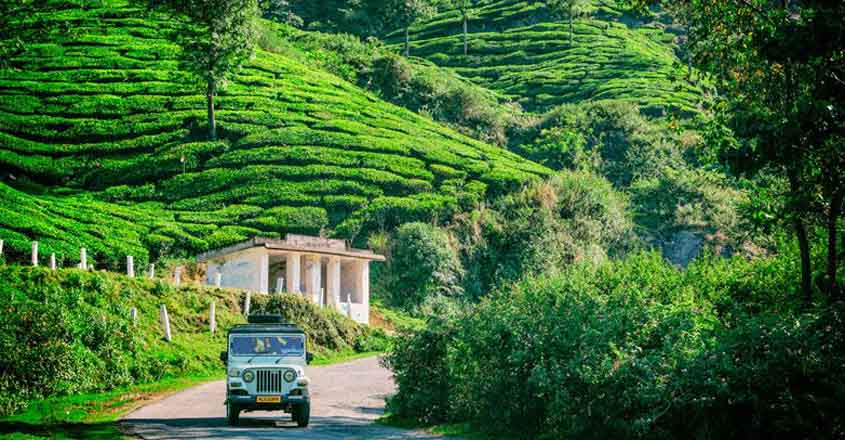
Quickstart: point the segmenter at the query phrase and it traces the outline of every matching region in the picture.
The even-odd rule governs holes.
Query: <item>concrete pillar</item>
[[[156,264],[152,263],[150,265],[149,263],[148,273],[148,277],[151,279],[153,279],[155,275],[155,265]]]
[[[128,256],[126,257],[127,261],[127,276],[133,278],[135,277],[134,264],[134,257],[132,256]]]
[[[160,307],[160,315],[161,323],[163,327],[164,337],[167,342],[171,342],[172,340],[170,323],[166,307],[163,303]]]
[[[4,240],[0,239],[0,255],[4,254],[3,253],[4,245]]]
[[[306,272],[305,283],[305,292],[314,304],[320,304],[321,274],[321,258],[317,255],[307,255],[305,265]]]
[[[87,257],[87,252],[85,248],[80,248],[80,269],[84,270],[88,270]]]
[[[209,328],[211,333],[214,334],[216,331],[216,304],[213,300],[210,305],[209,314]]]
[[[180,286],[181,282],[181,277],[182,267],[180,266],[181,267],[176,267],[174,271],[174,283],[176,286]]]
[[[269,252],[265,249],[262,248],[263,252],[259,256],[259,288],[257,292],[265,294],[269,293]]]
[[[286,269],[287,291],[291,293],[300,293],[300,276],[301,270],[300,266],[301,254],[295,253],[289,253],[286,257]]]
[[[32,245],[32,249],[31,247],[32,253],[31,258],[32,266],[38,266],[38,242],[33,240]]]
[[[356,296],[355,302],[363,304],[364,311],[366,318],[366,323],[368,323],[369,311],[369,261],[364,260],[362,261],[357,261],[354,266],[355,268],[355,277],[354,281],[355,287],[354,292]]]
[[[57,267],[55,253],[51,253],[49,262],[51,271],[52,270],[55,271]]]
[[[327,264],[326,277],[327,275],[326,284],[327,298],[328,304],[334,306],[341,303],[341,287],[341,261],[339,257],[330,257]]]
[[[215,276],[215,286],[219,288],[220,288],[222,284],[222,274],[221,272],[217,272]]]

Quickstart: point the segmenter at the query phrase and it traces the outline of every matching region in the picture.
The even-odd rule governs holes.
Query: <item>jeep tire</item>
[[[226,417],[228,425],[233,426],[237,426],[239,422],[239,418],[240,408],[235,404],[227,401],[226,408]]]
[[[292,417],[299,427],[303,428],[308,426],[310,419],[310,402],[305,402],[296,406],[292,410]]]

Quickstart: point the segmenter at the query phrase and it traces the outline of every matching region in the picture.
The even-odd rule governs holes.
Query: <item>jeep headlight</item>
[[[248,383],[252,382],[255,378],[255,373],[252,371],[247,370],[243,373],[242,377],[244,381]]]
[[[284,380],[289,383],[294,381],[296,378],[296,372],[293,370],[286,370],[283,375]]]
[[[241,370],[238,368],[230,368],[228,371],[228,376],[231,377],[240,377],[241,375]]]

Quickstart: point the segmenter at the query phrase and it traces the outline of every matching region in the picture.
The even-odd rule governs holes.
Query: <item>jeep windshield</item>
[[[229,346],[229,352],[231,356],[271,356],[294,357],[300,357],[304,355],[305,351],[304,337],[301,335],[237,335],[230,337]]]

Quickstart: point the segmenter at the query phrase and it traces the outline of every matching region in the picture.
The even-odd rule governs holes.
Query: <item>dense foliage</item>
[[[696,64],[711,75],[722,94],[718,102],[716,119],[709,133],[713,153],[735,174],[757,178],[774,176],[786,182],[786,192],[770,191],[769,209],[760,210],[758,217],[769,215],[771,223],[784,222],[792,228],[800,246],[802,265],[802,294],[808,304],[813,300],[814,283],[819,285],[828,296],[838,298],[843,296],[838,270],[840,253],[840,223],[844,221],[845,179],[841,173],[845,163],[845,80],[845,3],[838,1],[787,1],[774,3],[762,0],[734,1],[691,0],[666,2],[689,23],[691,41],[689,49]],[[823,231],[827,256],[822,273],[814,273],[812,256],[816,228]]]
[[[608,257],[621,255],[635,247],[637,241],[627,209],[627,199],[605,179],[590,173],[565,171],[543,182],[537,182],[491,203],[454,217],[440,227],[417,223],[403,225],[390,237],[388,262],[380,274],[378,291],[385,292],[389,303],[407,310],[420,312],[419,305],[430,303],[423,311],[428,313],[441,304],[438,299],[449,298],[457,302],[475,300],[498,287],[530,275],[544,273],[582,260],[603,261]]]
[[[426,301],[438,296],[456,297],[464,294],[460,284],[463,270],[457,251],[448,234],[435,226],[422,223],[407,223],[398,228],[390,244],[388,278],[384,281],[384,291],[390,295],[391,304],[407,309],[415,309]]]
[[[35,399],[109,390],[121,386],[154,381],[164,377],[222,372],[218,355],[225,347],[226,328],[242,321],[243,292],[185,285],[178,288],[160,281],[136,279],[100,272],[89,273],[74,269],[53,272],[47,269],[0,264],[0,351],[0,414],[9,414]],[[386,348],[387,341],[383,333],[370,330],[333,311],[319,308],[299,296],[284,295],[253,299],[256,309],[282,313],[292,322],[302,326],[310,340],[309,349],[319,357],[340,351],[370,351]],[[160,304],[167,305],[173,336],[171,344],[164,341],[159,319]],[[209,304],[216,302],[217,333],[213,335],[208,330]],[[130,315],[132,306],[138,309],[137,324],[133,325]]]
[[[391,410],[398,415],[426,423],[472,421],[482,430],[512,438],[802,438],[813,432],[813,438],[837,438],[843,435],[843,388],[845,355],[842,304],[798,312],[792,292],[797,290],[793,259],[787,257],[751,262],[739,259],[704,259],[680,272],[655,255],[636,255],[621,261],[573,266],[556,275],[533,278],[503,290],[457,318],[441,322],[434,318],[427,329],[401,338],[386,364],[394,370],[400,392],[388,402]]]

